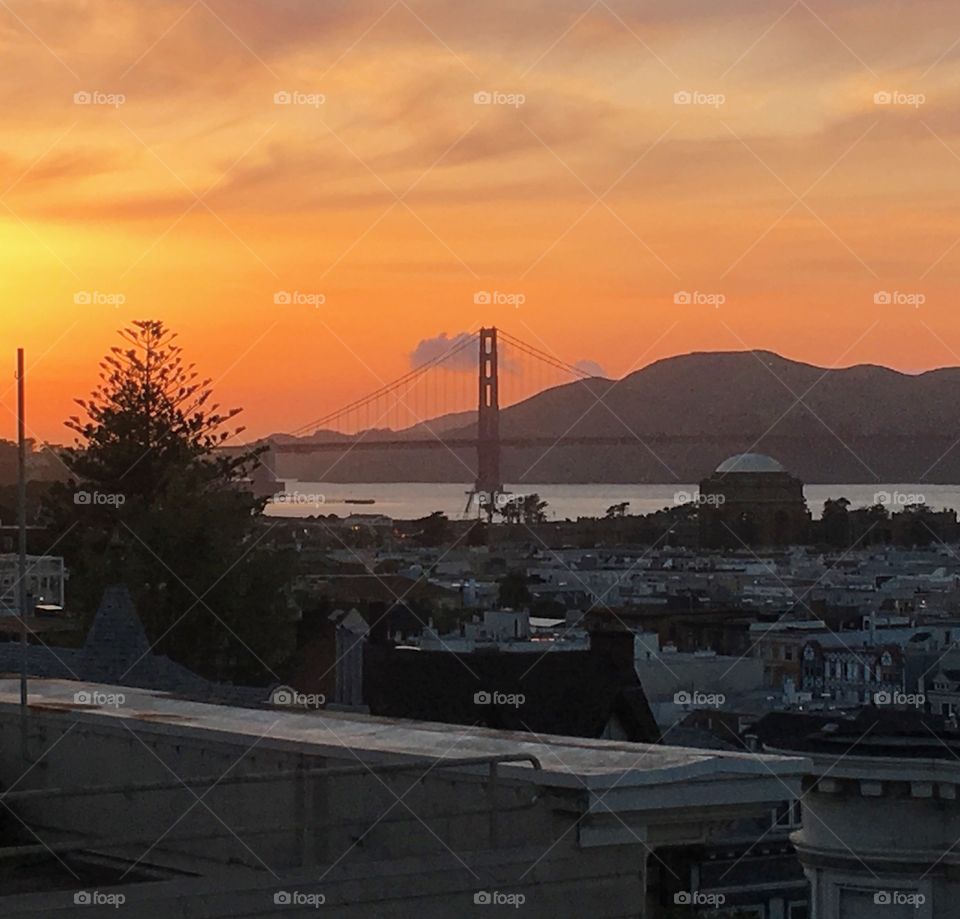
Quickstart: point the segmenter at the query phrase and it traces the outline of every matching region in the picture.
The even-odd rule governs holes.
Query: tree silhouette
[[[851,541],[849,511],[850,501],[843,496],[838,499],[826,498],[821,517],[820,528],[824,541],[833,547],[842,548],[849,546]]]
[[[100,382],[89,398],[76,400],[83,412],[65,422],[77,439],[61,456],[74,478],[52,488],[46,509],[50,524],[63,534],[61,548],[71,571],[67,605],[90,618],[106,585],[120,580],[132,590],[149,635],[159,650],[212,677],[273,681],[272,665],[288,654],[286,588],[293,571],[293,558],[261,548],[263,504],[244,484],[261,451],[220,449],[244,429],[230,426],[240,409],[222,410],[212,402],[211,382],[186,361],[173,333],[157,320],[137,321],[119,333],[125,345],[112,348],[100,366]]]

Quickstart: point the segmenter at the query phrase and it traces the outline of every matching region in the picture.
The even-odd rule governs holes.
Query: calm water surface
[[[308,516],[320,513],[344,516],[353,513],[379,513],[398,519],[414,519],[439,510],[453,518],[460,517],[464,511],[468,486],[464,484],[438,483],[434,484],[414,483],[351,484],[288,481],[286,502],[269,505],[267,513],[279,516]],[[626,501],[630,504],[629,512],[634,514],[649,513],[675,504],[675,496],[696,494],[696,485],[595,485],[528,484],[507,489],[520,494],[538,493],[548,504],[548,519],[574,519],[581,516],[602,516],[609,506]],[[867,484],[843,485],[805,485],[807,502],[814,516],[819,518],[825,498],[847,497],[855,508],[886,501],[895,508],[911,501],[924,501],[933,509],[960,509],[960,486],[948,485],[892,484],[873,485]],[[373,504],[351,504],[348,499],[373,500]]]

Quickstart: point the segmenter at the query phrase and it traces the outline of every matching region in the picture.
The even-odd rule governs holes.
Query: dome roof
[[[767,455],[754,453],[746,453],[732,456],[723,461],[716,469],[716,473],[781,473],[786,472],[785,468],[776,460]]]

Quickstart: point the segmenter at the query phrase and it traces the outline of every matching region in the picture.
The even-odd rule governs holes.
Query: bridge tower
[[[503,490],[501,467],[499,384],[498,359],[498,337],[496,328],[482,328],[479,334],[479,386],[477,448],[477,476],[474,493],[479,495],[488,502],[487,510],[491,517],[497,497]]]

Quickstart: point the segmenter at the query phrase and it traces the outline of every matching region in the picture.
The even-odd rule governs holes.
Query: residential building
[[[28,555],[26,559],[27,571],[27,592],[33,604],[62,609],[66,606],[66,583],[67,577],[63,557],[47,555]],[[0,615],[17,614],[19,605],[19,556],[15,553],[0,554]]]
[[[811,915],[817,919],[952,919],[960,918],[960,887],[955,850],[960,833],[960,808],[956,807],[960,775],[960,732],[941,718],[920,713],[866,707],[855,713],[824,715],[778,714],[761,719],[752,730],[759,752],[808,756],[811,767],[803,782],[801,828],[791,836],[811,885]]]

